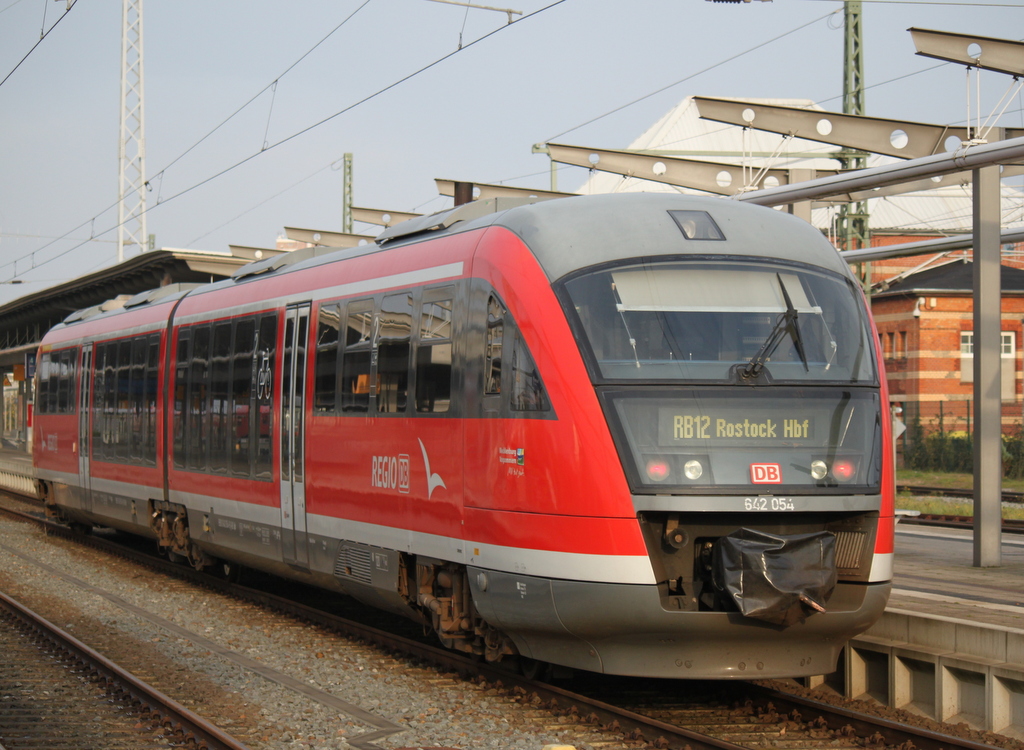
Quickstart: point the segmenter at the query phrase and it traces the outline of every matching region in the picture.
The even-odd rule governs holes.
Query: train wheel
[[[552,674],[552,665],[546,662],[536,660],[526,657],[519,656],[519,670],[527,679],[539,681],[550,681]]]
[[[242,566],[237,563],[221,560],[216,568],[223,579],[231,583],[236,584],[240,581],[242,573]]]

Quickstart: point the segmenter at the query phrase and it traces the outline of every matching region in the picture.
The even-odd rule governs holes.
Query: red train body
[[[492,211],[477,204],[392,227],[371,247],[331,252],[306,251],[245,266],[231,280],[191,289],[164,288],[109,310],[82,311],[48,333],[40,349],[34,449],[41,494],[53,514],[70,522],[103,525],[155,537],[161,547],[201,568],[226,562],[257,567],[346,593],[430,624],[446,645],[493,659],[516,656],[593,671],[684,678],[794,676],[830,672],[845,640],[870,626],[883,610],[891,580],[894,493],[888,398],[870,318],[845,265],[814,229],[777,212],[727,201],[677,196],[625,195],[565,199]]]

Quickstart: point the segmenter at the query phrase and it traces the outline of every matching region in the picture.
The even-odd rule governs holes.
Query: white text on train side
[[[403,454],[398,456],[372,456],[371,486],[386,489],[396,489],[402,493],[408,493],[410,485],[410,463],[408,455]]]

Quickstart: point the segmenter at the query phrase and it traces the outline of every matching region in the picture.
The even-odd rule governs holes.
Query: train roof
[[[805,221],[778,210],[742,203],[731,199],[675,194],[636,193],[632,194],[607,194],[536,200],[493,199],[489,214],[480,206],[462,220],[460,213],[479,202],[393,226],[377,238],[387,246],[458,231],[467,231],[487,226],[503,226],[516,234],[531,248],[551,282],[580,269],[629,258],[685,255],[734,255],[798,261],[848,275],[849,267],[819,231]],[[672,211],[706,211],[721,232],[712,242],[686,238]]]
[[[512,209],[495,218],[495,223],[506,227],[521,237],[531,249],[552,281],[583,268],[630,258],[672,255],[738,255],[798,261],[848,275],[849,268],[832,245],[811,225],[784,212],[722,198],[648,194],[607,194],[550,200],[527,207]],[[670,211],[705,211],[721,231],[721,238],[705,241],[687,238]]]
[[[546,199],[499,198],[479,201],[398,224],[384,231],[373,244],[343,249],[314,246],[243,265],[228,279],[200,286],[194,293],[202,294],[246,282],[380,252],[452,234],[500,226],[518,235],[534,254],[551,282],[582,269],[631,258],[688,255],[754,257],[798,261],[849,276],[849,268],[835,249],[813,226],[781,211],[743,203],[730,199],[677,194],[621,193]],[[193,291],[194,285],[174,285],[73,313],[64,322],[65,326],[102,315],[117,315],[137,307],[173,301]],[[686,237],[675,211],[707,213],[718,231],[708,241]]]
[[[378,235],[375,243],[350,248],[308,247],[239,267],[231,279],[210,284],[204,291],[227,287],[235,283],[360,257],[449,235],[501,225],[519,236],[529,247],[552,282],[581,269],[628,258],[688,255],[729,255],[794,260],[849,276],[849,268],[835,249],[813,226],[784,212],[724,198],[642,193],[553,198],[495,198],[477,201],[394,225]],[[687,239],[670,211],[705,211],[721,231],[721,237],[712,242]]]

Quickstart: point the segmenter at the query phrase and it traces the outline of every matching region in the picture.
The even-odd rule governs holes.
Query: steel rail
[[[81,542],[210,588],[295,617],[337,633],[421,660],[469,679],[482,679],[544,708],[570,712],[609,731],[617,731],[660,748],[690,748],[694,750],[746,750],[743,746],[691,731],[600,700],[566,690],[454,652],[350,620],[280,596],[209,576],[184,566],[128,549],[104,539],[82,534],[32,516],[24,518],[46,527],[48,532]],[[907,743],[922,750],[980,750],[989,746],[805,699],[746,683],[758,703],[791,706],[799,710],[805,723],[820,716],[834,730],[851,725],[866,737],[879,735],[896,744]],[[0,507],[0,511],[22,518],[20,513]]]
[[[113,687],[159,716],[159,721],[165,728],[182,734],[186,739],[191,738],[197,746],[213,750],[249,750],[246,746],[165,694],[146,683],[6,594],[0,591],[0,604],[28,628],[99,675],[109,688]]]
[[[905,491],[915,495],[929,495],[955,497],[969,498],[973,498],[973,490],[969,489],[950,488],[931,486],[912,485],[904,484],[897,484],[897,491]],[[1019,503],[1024,502],[1024,492],[1004,490],[1002,492],[1002,501],[1009,502]]]

